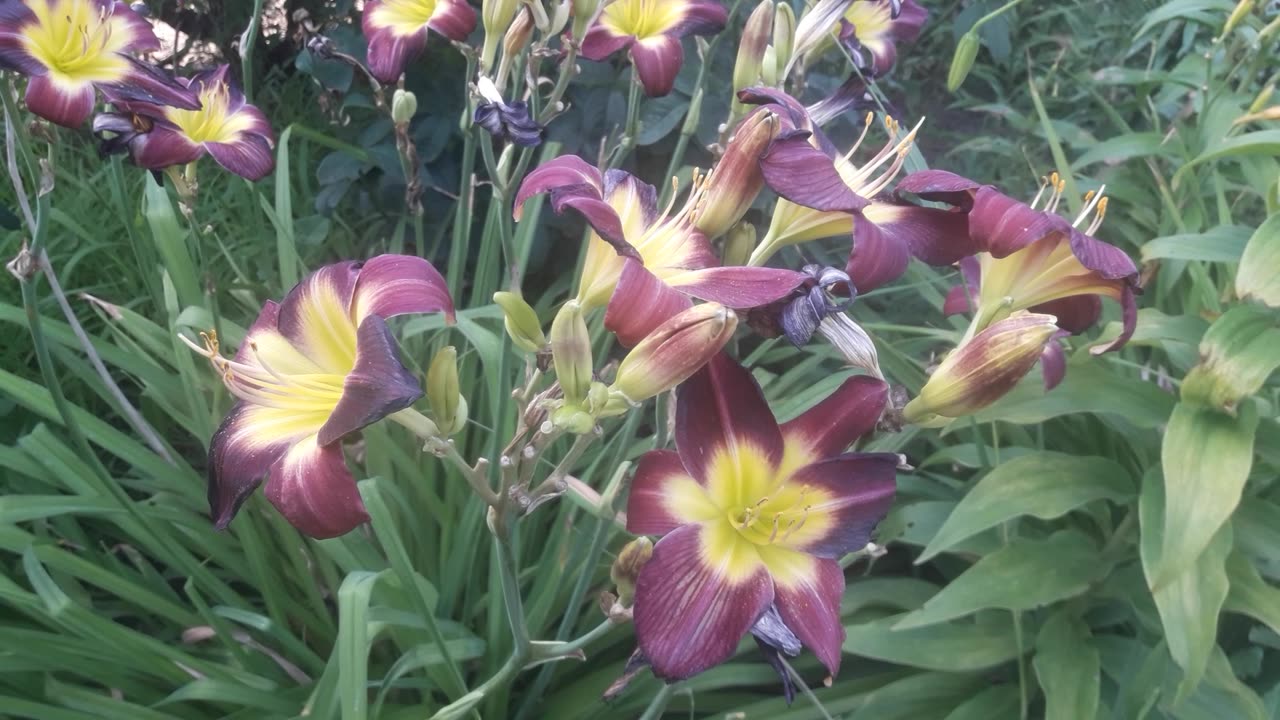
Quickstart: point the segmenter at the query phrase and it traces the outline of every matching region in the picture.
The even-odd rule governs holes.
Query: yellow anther
[[[1057,181],[1055,189],[1060,196],[1064,191],[1066,187],[1066,182],[1063,178]]]
[[[868,111],[865,117],[864,125],[868,126],[872,124],[874,119],[874,111]]]
[[[1083,199],[1083,203],[1087,204],[1092,200],[1096,191],[1090,190],[1085,193]]]

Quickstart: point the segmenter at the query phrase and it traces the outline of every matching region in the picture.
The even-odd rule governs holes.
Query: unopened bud
[[[979,47],[979,36],[972,30],[961,37],[957,45],[948,74],[947,87],[950,92],[955,92],[963,83],[974,65]]]
[[[552,411],[550,415],[550,422],[556,427],[573,434],[584,435],[593,431],[595,426],[595,417],[579,405],[567,404]]]
[[[510,292],[496,292],[493,296],[493,301],[502,308],[504,315],[504,326],[513,343],[526,352],[539,352],[545,349],[547,340],[535,311],[519,294]]]
[[[1255,0],[1240,0],[1228,17],[1221,32],[1221,36],[1224,37],[1233,31],[1252,11],[1255,4]]]
[[[1265,107],[1275,91],[1276,84],[1274,81],[1269,83],[1260,91],[1251,104],[1248,111],[1250,113],[1258,113]]]
[[[770,44],[765,50],[761,65],[760,81],[765,85],[771,87],[779,85],[780,75],[782,68],[777,65],[777,56],[774,47]]]
[[[396,89],[393,96],[391,115],[394,123],[398,125],[404,124],[410,122],[417,110],[417,103],[416,96],[412,92],[401,89]]]
[[[709,238],[715,238],[725,233],[744,216],[762,189],[765,183],[759,160],[773,141],[779,129],[779,119],[770,108],[758,108],[740,122],[726,148],[723,156],[713,170],[700,206],[694,219],[694,226]]]
[[[755,226],[748,222],[742,221],[733,226],[725,237],[723,255],[723,265],[728,266],[742,266],[746,265],[757,243],[757,232]]]
[[[630,351],[620,365],[612,388],[633,403],[638,403],[673,388],[688,379],[720,351],[732,336],[737,326],[737,316],[732,310],[715,303],[706,303],[692,307],[663,322]]]
[[[773,29],[773,40],[772,45],[775,54],[777,71],[779,78],[791,58],[794,49],[796,29],[796,19],[794,11],[789,2],[782,1],[777,3]]]
[[[432,416],[440,430],[446,436],[455,434],[463,429],[467,420],[467,404],[465,398],[461,395],[457,367],[457,352],[453,346],[447,346],[438,352],[433,359],[427,372],[427,396],[431,409]]]
[[[580,304],[571,299],[565,303],[555,317],[551,328],[550,343],[556,374],[567,405],[579,405],[585,400],[592,378],[593,364],[590,337]]]
[[[761,76],[763,59],[768,45],[772,37],[775,11],[773,0],[761,0],[746,22],[738,48],[732,79],[734,92],[756,85]]]
[[[917,423],[933,421],[938,417],[955,418],[969,415],[993,403],[1012,389],[1040,358],[1044,347],[1058,331],[1055,316],[1019,311],[1004,319],[992,324],[953,351],[944,359],[916,398],[904,407],[904,417],[909,422]]]
[[[610,570],[610,576],[617,590],[617,602],[624,607],[630,607],[634,600],[635,587],[637,579],[643,566],[651,559],[653,551],[653,543],[649,538],[641,536],[626,544],[619,553]]]
[[[580,42],[596,19],[601,7],[601,0],[572,0],[573,29],[572,34],[575,42]]]
[[[547,35],[552,36],[561,34],[564,30],[572,16],[572,4],[571,0],[553,0],[554,4],[553,12],[550,17],[549,27]]]

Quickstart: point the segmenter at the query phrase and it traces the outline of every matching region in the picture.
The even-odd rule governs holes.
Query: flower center
[[[673,0],[619,0],[605,7],[602,22],[618,35],[632,35],[641,40],[663,34],[677,24],[683,15],[682,4]]]
[[[328,417],[341,398],[345,381],[345,375],[333,373],[291,373],[274,368],[265,361],[256,342],[249,341],[250,355],[255,362],[245,362],[228,359],[220,354],[219,341],[215,331],[201,332],[203,348],[180,334],[181,340],[199,354],[207,358],[230,392],[238,398],[253,405],[304,414]]]
[[[845,19],[853,25],[858,41],[865,46],[869,41],[874,42],[891,28],[892,20],[892,10],[889,2],[873,1],[875,2],[855,1],[845,13]]]
[[[132,35],[123,19],[113,18],[113,5],[99,8],[86,0],[60,0],[52,4],[46,0],[37,0],[29,5],[37,20],[20,31],[20,36],[27,52],[47,68],[56,79],[90,82],[119,80],[127,68],[126,61],[116,53],[124,49]]]
[[[231,143],[237,140],[241,132],[247,128],[247,118],[239,113],[230,112],[230,91],[225,85],[219,84],[212,87],[205,88],[199,93],[202,106],[199,110],[190,110],[167,108],[165,112],[168,119],[172,122],[194,143],[214,142],[223,143]]]
[[[756,545],[769,545],[784,541],[803,527],[808,519],[811,505],[808,486],[790,486],[784,485],[775,493],[762,497],[752,504],[731,509],[726,513],[729,524],[746,540]]]
[[[417,33],[433,18],[437,5],[437,0],[385,0],[382,4],[374,13],[372,19],[375,26],[390,28],[398,35],[411,35]]]

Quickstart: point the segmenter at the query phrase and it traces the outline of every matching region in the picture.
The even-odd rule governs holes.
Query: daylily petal
[[[379,10],[387,5],[383,0],[369,0],[365,3],[362,19],[363,33],[368,42],[366,59],[371,74],[383,84],[395,84],[408,65],[424,51],[427,43],[428,29],[425,25],[414,31],[403,33],[401,29],[384,24]]]
[[[630,46],[630,53],[634,70],[638,75],[647,96],[652,97],[664,96],[670,93],[684,59],[682,43],[679,38],[667,34],[638,40]]]
[[[1072,229],[1067,221],[1059,216],[1039,211],[988,186],[978,188],[974,196],[973,206],[969,214],[969,228],[972,239],[978,244],[979,248],[997,258],[1004,258],[1053,233],[1069,234]]]
[[[781,653],[793,657],[797,656],[803,648],[801,641],[783,621],[775,606],[770,606],[753,627],[750,632],[766,660],[779,676],[783,684],[784,697],[789,706],[794,699],[795,685],[790,673],[781,658]]]
[[[940,170],[923,170],[908,174],[897,183],[894,194],[908,193],[916,195],[924,200],[944,202],[966,211],[972,207],[973,195],[982,184],[951,172]]]
[[[809,278],[803,273],[784,269],[764,267],[720,266],[688,271],[666,277],[666,283],[684,294],[737,309],[755,308],[772,302],[788,295]]]
[[[318,539],[337,537],[369,520],[354,478],[347,467],[339,443],[322,447],[314,435],[304,438],[291,447],[272,467],[265,491],[266,497],[289,522],[305,534]]]
[[[177,165],[183,165],[198,159],[206,152],[202,146],[192,142],[182,133],[167,123],[156,122],[149,131],[137,134],[129,143],[130,156],[135,165],[147,169],[158,170]]]
[[[55,79],[49,74],[30,76],[25,94],[25,101],[29,110],[35,114],[57,124],[74,129],[81,127],[92,113],[96,100],[96,93],[93,83],[70,82],[66,83]]]
[[[629,47],[634,41],[633,36],[616,33],[605,25],[598,23],[589,29],[582,41],[580,53],[584,58],[595,61],[601,61],[618,51]]]
[[[822,211],[857,211],[867,206],[869,201],[852,190],[837,171],[830,157],[812,145],[804,135],[777,139],[761,160],[761,167],[767,184],[778,194],[794,203]]]
[[[1093,326],[1101,315],[1102,307],[1101,298],[1097,295],[1076,295],[1062,298],[1035,306],[1030,311],[1056,316],[1057,320],[1055,324],[1060,328],[1070,334],[1078,334]]]
[[[1130,285],[1126,284],[1122,291],[1120,300],[1122,311],[1122,332],[1116,339],[1103,345],[1091,348],[1090,352],[1095,355],[1101,354],[1119,349],[1125,345],[1135,332],[1137,319],[1136,290]]]
[[[658,194],[654,186],[642,181],[630,173],[619,170],[609,170],[604,176],[602,196],[614,210],[622,225],[624,238],[637,238],[656,221],[659,211],[657,206]]]
[[[813,560],[811,573],[797,576],[787,583],[775,578],[775,604],[784,622],[818,658],[832,676],[838,674],[845,631],[840,619],[840,602],[845,586],[843,571],[838,562],[832,559]]]
[[[437,0],[435,10],[427,24],[430,28],[453,41],[460,42],[465,41],[477,25],[477,13],[465,0]]]
[[[217,529],[226,529],[241,506],[257,488],[272,466],[286,451],[291,442],[287,437],[255,436],[249,423],[254,406],[239,402],[234,405],[211,438],[208,456],[208,499],[212,519]]]
[[[546,191],[550,196],[552,207],[559,214],[570,208],[581,214],[600,237],[611,245],[619,255],[639,258],[639,252],[627,241],[623,220],[605,195],[604,179],[598,170],[576,156],[563,156],[540,166],[527,176],[516,196],[514,217],[518,221],[522,215],[523,203],[534,194]]]
[[[1118,248],[1072,228],[1070,232],[1070,247],[1072,252],[1082,265],[1106,279],[1118,279],[1135,277],[1139,269],[1128,255]]]
[[[317,441],[320,445],[328,445],[355,431],[409,406],[423,396],[424,392],[416,377],[400,361],[398,346],[385,321],[377,314],[370,314],[361,324],[358,331],[355,365],[345,379],[341,396],[328,419],[318,432]]]
[[[1061,343],[1057,341],[1059,336],[1064,336],[1069,333],[1062,332],[1055,335],[1054,339],[1047,343],[1042,351],[1040,360],[1045,393],[1053,390],[1064,378],[1066,370],[1066,357]]]
[[[603,176],[597,168],[585,162],[581,157],[574,155],[564,155],[543,163],[526,176],[515,196],[513,216],[518,222],[521,218],[524,204],[532,196],[541,193],[554,193],[559,190],[583,187],[594,189],[596,195],[600,197],[604,195]]]
[[[627,258],[606,311],[604,322],[605,328],[616,334],[623,347],[633,347],[664,321],[678,314],[692,305],[688,297],[661,281],[638,260]]]
[[[952,288],[948,293],[944,301],[943,309],[944,315],[958,314],[973,311],[975,303],[980,294],[980,265],[976,258],[972,257],[960,259],[959,266],[961,271],[962,283]]]
[[[677,416],[675,426],[675,441],[683,464],[693,477],[705,483],[711,480],[711,465],[724,456],[747,462],[760,461],[775,469],[783,458],[783,445],[781,432],[757,382],[750,372],[722,352],[715,357],[695,375],[679,387],[677,394]],[[769,468],[759,467],[752,470],[759,473],[767,472]]]
[[[203,145],[218,164],[228,171],[252,181],[258,181],[274,171],[275,161],[271,146],[267,139],[259,135],[246,133],[241,133],[239,141],[230,143],[208,142]]]
[[[627,505],[627,531],[639,535],[664,535],[683,525],[701,522],[718,517],[720,512],[711,501],[703,488],[685,469],[677,453],[670,450],[653,450],[641,456],[632,480]]]
[[[790,454],[795,453],[805,458],[806,462],[844,452],[858,439],[874,430],[888,402],[888,384],[871,376],[855,376],[848,379],[832,393],[795,418],[780,426]]]
[[[846,267],[846,272],[859,292],[867,292],[895,280],[905,272],[910,262],[911,254],[907,245],[898,237],[886,234],[873,222],[864,217],[855,219],[852,247]]]
[[[728,21],[728,11],[726,7],[716,0],[682,0],[684,18],[667,32],[678,37],[690,35],[706,35],[718,33],[724,29]]]
[[[196,92],[173,77],[162,69],[133,57],[120,55],[128,64],[127,75],[117,82],[105,83],[100,84],[104,91],[113,102],[143,102],[191,110],[199,109],[201,104]]]
[[[305,278],[287,294],[280,304],[278,326],[280,332],[317,364],[330,372],[345,374],[355,362],[357,328],[349,312],[361,264],[351,260],[324,266]]]
[[[749,546],[743,548],[744,557],[719,557],[707,555],[706,549],[713,531],[698,525],[687,525],[670,532],[655,545],[651,559],[643,567],[637,580],[634,616],[638,643],[657,677],[669,681],[685,679],[723,662],[733,654],[739,642],[773,600],[773,586],[768,573]]]
[[[889,510],[895,494],[895,471],[900,462],[899,456],[892,453],[848,453],[809,464],[796,471],[788,481],[788,485],[807,487],[808,517],[804,525],[778,544],[819,557],[838,558],[847,553],[864,548],[870,539],[872,531]]]
[[[907,246],[913,256],[928,264],[937,266],[950,265],[977,252],[979,248],[968,236],[968,218],[965,213],[959,211],[874,201],[861,211],[864,217],[877,225],[883,233],[893,237]]]
[[[453,323],[455,316],[454,306],[448,291],[447,282],[431,263],[421,257],[393,254],[383,254],[370,259],[360,266],[351,301],[351,316],[354,323],[361,326],[370,315],[388,318],[406,314],[443,312],[448,322]]]
[[[161,46],[152,26],[143,16],[133,11],[128,4],[119,0],[94,0],[101,8],[109,7],[112,20],[116,22],[116,29],[125,29],[129,37],[123,49],[146,52],[160,49]]]

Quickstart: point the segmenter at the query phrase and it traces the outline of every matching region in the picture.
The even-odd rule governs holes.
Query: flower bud
[[[716,303],[706,303],[692,307],[663,322],[630,351],[620,365],[612,388],[633,403],[638,403],[675,387],[694,374],[725,346],[737,327],[737,316],[733,311]]]
[[[774,19],[772,46],[774,50],[776,62],[776,71],[780,80],[783,71],[790,60],[794,49],[796,29],[796,19],[794,11],[789,2],[778,2]]]
[[[602,4],[601,0],[572,0],[573,20],[573,26],[572,35],[575,42],[581,42],[587,31],[594,22],[600,10]]]
[[[756,245],[757,239],[757,232],[755,226],[748,222],[743,221],[734,225],[727,234],[724,243],[724,249],[722,254],[724,266],[745,266]]]
[[[979,36],[971,29],[959,41],[955,50],[949,71],[947,82],[947,87],[950,92],[954,92],[963,84],[974,64],[979,47]]]
[[[767,46],[772,36],[775,12],[773,0],[762,0],[746,22],[739,45],[732,78],[735,93],[758,83],[762,70],[762,63]]]
[[[617,603],[625,607],[630,607],[633,603],[636,582],[641,569],[652,557],[653,549],[653,542],[647,537],[641,536],[626,544],[619,553],[610,570],[610,576],[617,590]]]
[[[1276,84],[1274,81],[1269,83],[1260,91],[1251,104],[1248,111],[1251,114],[1260,112],[1265,107],[1275,91]]]
[[[1221,32],[1221,36],[1224,37],[1237,27],[1253,10],[1255,4],[1255,0],[1240,0],[1228,17]]]
[[[568,23],[572,15],[572,4],[571,0],[554,0],[554,6],[552,14],[549,21],[548,36],[560,35],[564,30]]]
[[[550,342],[555,371],[567,405],[579,405],[585,400],[592,378],[593,363],[590,337],[580,305],[577,301],[571,300],[563,305],[554,320],[551,329]]]
[[[498,45],[511,24],[519,5],[519,0],[484,0],[482,4],[481,17],[484,30],[484,41],[481,53],[481,68],[482,72],[492,69]]]
[[[391,114],[394,123],[398,125],[405,124],[411,121],[417,110],[417,103],[416,96],[412,92],[401,89],[396,89],[393,95]]]
[[[457,352],[453,346],[447,346],[437,353],[430,364],[427,375],[427,396],[431,409],[432,416],[440,430],[446,436],[453,435],[462,430],[467,420],[467,406],[465,398],[460,394],[457,366]]]
[[[762,62],[760,80],[764,85],[773,87],[778,85],[780,76],[781,69],[777,64],[777,55],[774,47],[771,45],[766,47]]]
[[[539,352],[545,349],[547,340],[535,311],[519,294],[508,292],[496,292],[493,296],[493,301],[502,308],[504,315],[504,326],[513,343],[526,352]]]
[[[778,117],[768,108],[758,108],[741,121],[726,146],[725,153],[706,180],[705,193],[701,199],[693,224],[709,238],[715,238],[725,233],[743,217],[763,187],[765,183],[759,160],[774,139],[779,129]]]
[[[903,415],[908,422],[920,423],[934,420],[938,416],[956,418],[971,414],[993,403],[1012,389],[1040,358],[1044,347],[1058,331],[1055,316],[1019,311],[991,325],[951,352],[937,368],[917,397],[907,404]]]

